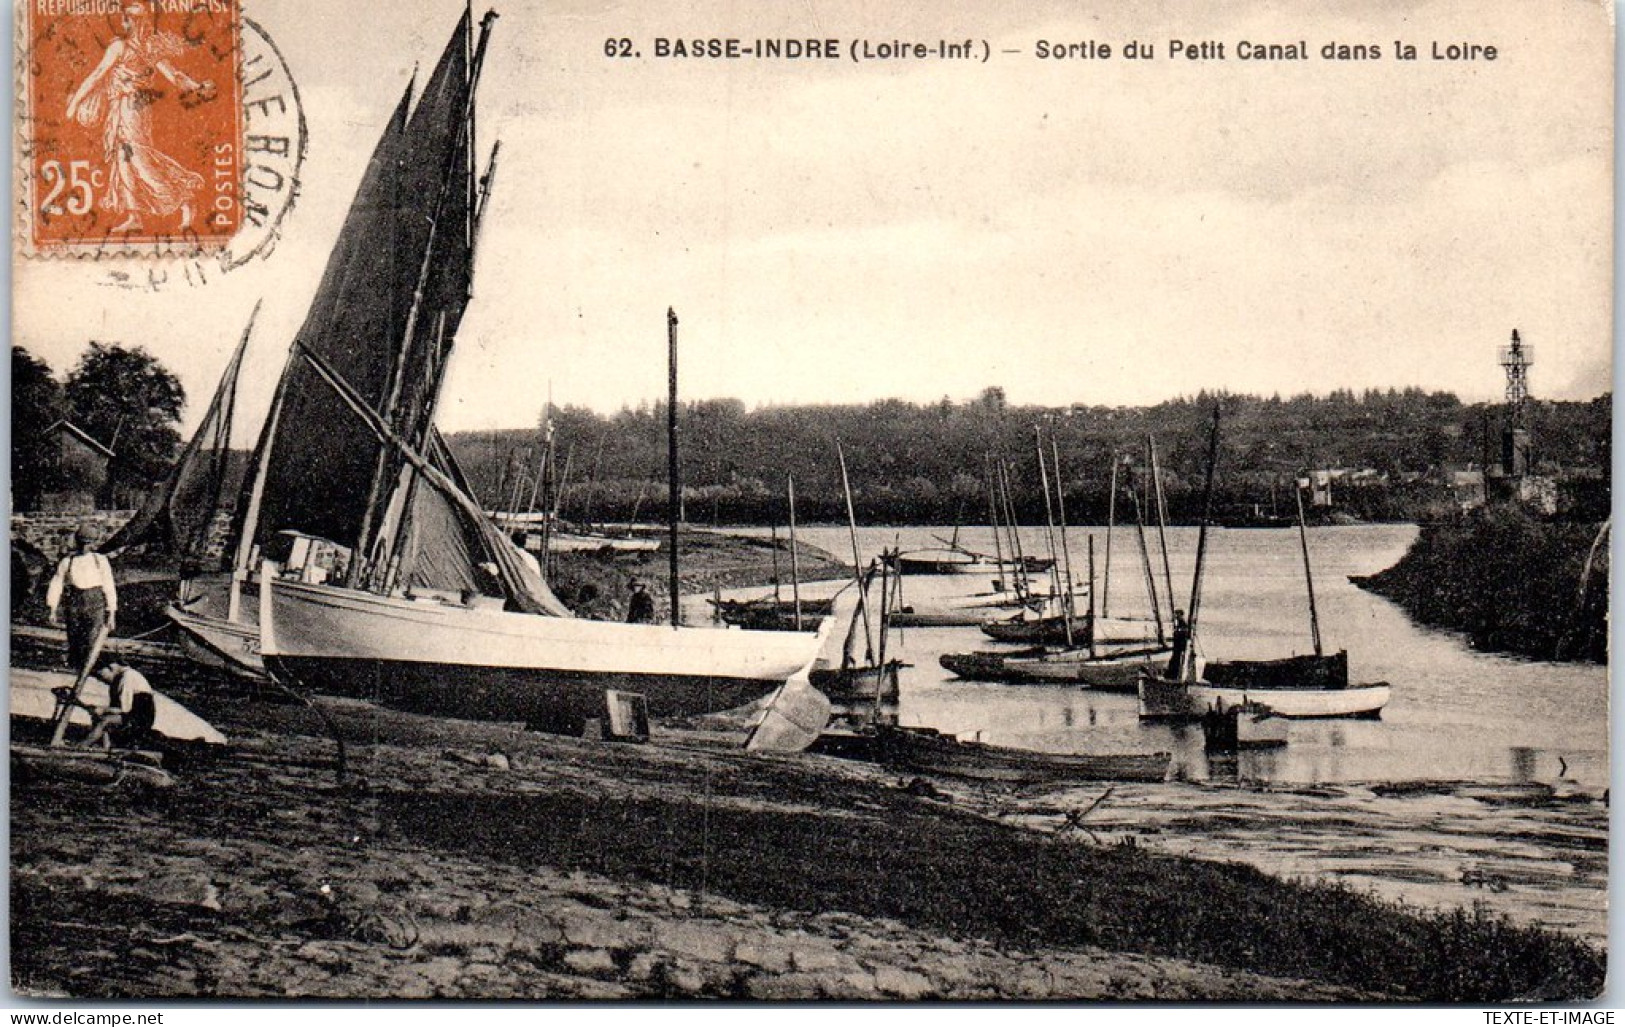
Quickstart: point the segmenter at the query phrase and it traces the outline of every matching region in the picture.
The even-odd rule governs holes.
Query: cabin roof
[[[67,431],[83,442],[109,458],[113,458],[115,454],[112,450],[66,419],[59,419],[41,432],[41,436],[47,436],[55,433],[59,430]]]

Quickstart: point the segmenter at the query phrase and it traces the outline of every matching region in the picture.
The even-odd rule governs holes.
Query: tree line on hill
[[[1496,462],[1505,418],[1500,404],[1464,404],[1453,394],[1414,388],[1265,397],[1205,392],[1144,407],[1013,406],[997,386],[966,402],[913,403],[892,399],[868,403],[748,407],[736,398],[683,403],[678,416],[685,519],[693,523],[783,523],[787,517],[786,482],[793,476],[800,520],[830,522],[846,518],[836,443],[845,453],[857,516],[865,523],[986,523],[991,481],[1004,465],[1016,517],[1024,523],[1044,522],[1035,430],[1042,432],[1046,457],[1057,452],[1067,516],[1074,523],[1103,523],[1109,514],[1113,460],[1119,477],[1118,517],[1132,517],[1132,489],[1149,500],[1147,439],[1156,439],[1162,485],[1172,521],[1190,523],[1200,515],[1208,423],[1216,403],[1224,411],[1215,505],[1220,516],[1295,515],[1294,482],[1307,471],[1336,468],[1371,471],[1334,488],[1334,511],[1365,520],[1410,520],[1441,512],[1438,469]],[[480,501],[489,509],[558,510],[567,519],[592,522],[664,519],[666,498],[666,413],[664,404],[645,404],[606,416],[582,407],[552,408],[536,428],[454,433],[448,439]],[[142,348],[94,341],[62,379],[20,345],[12,350],[14,504],[20,509],[52,486],[53,452],[41,432],[65,418],[112,450],[110,491],[127,505],[164,476],[178,451],[185,393],[175,376]],[[1593,508],[1606,509],[1611,431],[1611,395],[1583,402],[1531,402],[1529,420],[1536,470],[1591,479]],[[553,471],[540,475],[549,424],[552,429]],[[238,425],[239,440],[258,429]]]
[[[1075,523],[1106,521],[1113,459],[1118,459],[1118,517],[1128,516],[1129,488],[1145,489],[1149,438],[1155,438],[1163,488],[1173,521],[1190,523],[1200,515],[1208,426],[1215,403],[1224,409],[1215,505],[1221,516],[1295,516],[1294,481],[1311,470],[1339,468],[1372,471],[1334,489],[1334,510],[1364,520],[1411,520],[1441,512],[1440,468],[1497,463],[1505,414],[1499,404],[1464,404],[1452,394],[1415,389],[1266,397],[1206,392],[1145,407],[1045,407],[1009,405],[1000,389],[990,388],[973,402],[918,404],[891,399],[867,404],[775,406],[749,410],[738,399],[698,401],[679,408],[679,437],[686,520],[697,523],[783,523],[787,516],[786,479],[794,476],[798,519],[835,522],[846,517],[835,443],[845,452],[858,520],[869,523],[985,523],[989,516],[989,479],[997,460],[1009,467],[1017,517],[1026,523],[1043,523],[1035,428],[1042,430],[1047,462],[1055,441],[1068,518]],[[666,418],[664,404],[648,404],[606,416],[581,407],[555,408],[540,428],[455,433],[448,439],[483,502],[492,509],[547,510],[550,491],[563,518],[592,522],[660,519],[666,503]],[[1577,472],[1605,479],[1610,458],[1611,396],[1584,402],[1533,402],[1529,413],[1536,468],[1549,473]],[[553,471],[540,477],[548,422],[553,427]]]

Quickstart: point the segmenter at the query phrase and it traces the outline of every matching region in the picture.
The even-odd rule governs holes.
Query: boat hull
[[[928,729],[883,727],[878,730],[876,752],[881,763],[914,772],[1012,784],[1055,783],[1069,781],[1111,781],[1160,782],[1166,780],[1171,762],[1170,753],[1076,755],[1043,753],[963,741]]]
[[[234,622],[222,618],[188,611],[172,605],[164,612],[179,630],[182,645],[188,657],[201,664],[245,677],[264,680],[268,674],[260,652],[260,631],[257,624]]]
[[[877,701],[884,702],[896,702],[900,696],[899,671],[903,664],[899,661],[888,661],[884,667],[872,666],[841,668],[814,668],[809,675],[811,685],[832,700],[843,703]]]
[[[572,731],[603,710],[603,692],[610,688],[643,693],[652,717],[700,715],[734,708],[765,696],[813,661],[824,635],[790,632],[752,632],[607,622],[540,616],[381,596],[329,586],[268,579],[262,585],[262,650],[268,669],[280,679],[310,690],[360,697],[416,712],[487,719],[520,720],[542,729]]]
[[[1141,718],[1164,719],[1195,719],[1220,706],[1237,706],[1251,699],[1265,704],[1279,716],[1296,719],[1365,717],[1378,717],[1390,698],[1390,687],[1384,683],[1331,689],[1309,688],[1280,688],[1257,690],[1215,686],[1204,682],[1190,683],[1172,682],[1148,676],[1137,682]]]
[[[1019,684],[1053,684],[1107,691],[1134,691],[1140,675],[1159,672],[1166,662],[1166,651],[1141,649],[1115,654],[1108,652],[1096,657],[1089,656],[1086,650],[1052,653],[1039,649],[1006,654],[987,652],[945,654],[938,658],[940,665],[964,679]]]

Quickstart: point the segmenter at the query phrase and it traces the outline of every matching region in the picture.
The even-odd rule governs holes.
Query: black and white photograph
[[[23,0],[13,10],[8,1006],[37,1011],[279,1003],[1022,1005],[1592,1008],[1608,994],[1615,8],[1592,0],[1014,3],[467,0]]]

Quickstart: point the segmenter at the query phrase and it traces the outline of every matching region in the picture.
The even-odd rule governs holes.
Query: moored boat
[[[1329,689],[1317,687],[1268,689],[1263,693],[1245,688],[1219,686],[1200,680],[1181,682],[1145,675],[1138,682],[1140,717],[1150,719],[1195,719],[1222,704],[1229,706],[1259,698],[1282,717],[1298,719],[1359,717],[1376,718],[1390,699],[1391,687],[1384,683]]]
[[[1102,648],[1093,656],[1085,646],[1059,650],[1038,647],[1006,653],[993,652],[949,653],[939,657],[939,664],[964,679],[1019,684],[1055,684],[1109,691],[1134,691],[1140,674],[1154,671],[1166,663],[1166,648],[1130,646],[1113,649]]]
[[[1162,782],[1168,778],[1172,758],[1169,752],[1139,753],[1054,754],[961,740],[930,728],[880,726],[876,728],[875,753],[880,763],[912,772],[1011,784],[1058,783],[1080,781]]]
[[[717,615],[724,623],[749,630],[797,631],[796,602],[770,597],[748,600],[708,599]],[[831,615],[834,600],[827,599],[804,599],[800,601],[800,630],[808,631],[816,630],[821,619]]]

